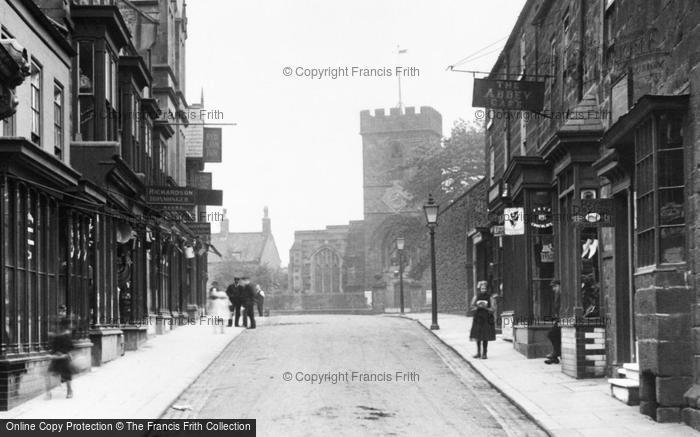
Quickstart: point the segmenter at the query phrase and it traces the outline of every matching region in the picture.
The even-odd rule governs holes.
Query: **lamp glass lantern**
[[[432,195],[429,195],[428,202],[424,206],[424,210],[427,223],[430,226],[435,226],[437,223],[437,218],[439,209],[439,205],[434,202]]]
[[[396,240],[396,245],[398,250],[404,250],[405,246],[405,238],[403,237],[397,237]]]

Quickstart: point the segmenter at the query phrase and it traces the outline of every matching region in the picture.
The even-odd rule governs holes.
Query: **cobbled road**
[[[413,321],[391,316],[304,316],[275,316],[262,320],[257,330],[248,330],[231,342],[222,353],[173,404],[163,418],[257,418],[257,436],[544,436],[548,435],[491,386],[454,352]]]

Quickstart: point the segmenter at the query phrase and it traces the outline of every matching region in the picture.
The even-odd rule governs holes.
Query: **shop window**
[[[42,110],[42,68],[36,61],[32,61],[31,66],[31,76],[30,85],[31,89],[30,94],[31,120],[31,140],[38,145],[41,145]]]
[[[23,353],[43,350],[47,345],[50,323],[54,321],[57,308],[56,304],[57,274],[58,265],[56,255],[58,236],[54,231],[58,208],[55,199],[29,185],[9,178],[6,185],[2,208],[2,216],[5,239],[3,246],[4,254],[4,263],[2,270],[7,291],[4,300],[4,331],[3,340],[0,344],[0,353]]]
[[[662,114],[653,117],[640,125],[635,132],[635,182],[637,255],[636,255],[637,267],[665,264],[681,263],[686,261],[685,220],[684,207],[685,200],[684,179],[683,122],[682,115]]]
[[[550,285],[551,280],[555,277],[554,268],[555,250],[553,232],[553,217],[551,205],[551,197],[549,192],[533,192],[531,198],[531,208],[527,215],[530,230],[528,234],[530,242],[529,248],[532,252],[530,269],[532,273],[533,313],[536,317],[544,317],[552,313],[552,306],[554,298]]]
[[[60,83],[56,82],[54,84],[54,100],[53,98],[54,106],[54,155],[60,158],[63,156],[64,144],[64,91],[63,87]]]
[[[597,228],[585,228],[581,230],[580,244],[581,250],[580,265],[581,301],[584,313],[584,317],[600,317],[600,276],[598,256],[600,251],[598,232]]]

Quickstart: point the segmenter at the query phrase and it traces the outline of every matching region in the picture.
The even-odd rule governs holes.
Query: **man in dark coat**
[[[245,309],[244,318],[244,325],[250,329],[255,329],[256,327],[254,312],[254,308],[256,296],[255,286],[251,284],[250,279],[246,277],[241,278],[241,282],[242,286],[241,291],[241,297],[243,305]],[[250,321],[250,325],[248,326],[247,322],[248,318]]]
[[[553,351],[547,358],[545,361],[546,364],[558,364],[561,356],[561,330],[559,317],[561,289],[560,281],[555,279],[550,284],[554,293],[554,299],[552,313],[552,318],[554,323],[547,336],[552,344]]]
[[[241,308],[242,305],[240,279],[241,278],[234,278],[234,282],[227,287],[226,292],[231,303],[231,315],[232,319],[229,319],[228,326],[231,326],[233,322],[233,318],[235,318],[235,326],[238,327],[239,323]]]

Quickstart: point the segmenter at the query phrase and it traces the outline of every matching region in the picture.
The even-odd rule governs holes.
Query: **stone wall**
[[[440,212],[436,234],[436,259],[438,298],[438,310],[446,312],[466,312],[469,304],[468,299],[475,286],[472,276],[471,255],[472,246],[468,239],[468,231],[474,227],[474,212],[477,203],[483,202],[485,194],[484,190],[485,184],[480,182],[457,198]]]

